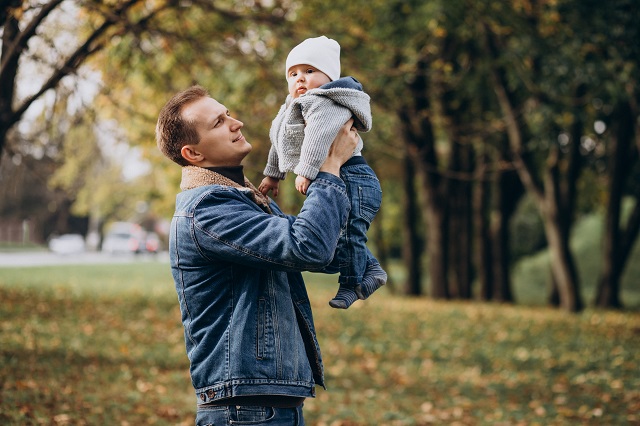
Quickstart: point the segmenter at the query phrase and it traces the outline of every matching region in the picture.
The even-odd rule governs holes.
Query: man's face
[[[183,118],[193,122],[200,138],[198,145],[189,145],[192,149],[202,155],[203,161],[196,165],[203,167],[236,166],[240,165],[245,156],[251,151],[252,147],[241,134],[242,122],[231,117],[226,107],[210,97],[205,97],[186,105],[182,111]]]
[[[328,76],[314,67],[305,64],[291,66],[287,74],[287,78],[290,95],[294,98],[297,98],[305,93],[309,90],[317,88],[331,81]]]

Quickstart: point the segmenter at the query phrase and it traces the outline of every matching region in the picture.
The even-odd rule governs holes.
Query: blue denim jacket
[[[332,260],[341,229],[345,226],[349,210],[349,202],[343,181],[332,174],[320,173],[309,189],[303,208],[297,217],[284,215],[273,201],[270,205],[273,214],[268,214],[253,201],[249,189],[213,184],[196,187],[178,194],[170,235],[170,261],[181,310],[192,381],[199,405],[235,396],[258,395],[284,395],[300,397],[314,397],[314,384],[324,386],[322,359],[316,337],[310,304],[300,271],[321,269]]]

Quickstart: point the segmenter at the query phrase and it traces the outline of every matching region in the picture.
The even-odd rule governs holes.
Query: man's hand
[[[295,181],[295,185],[296,189],[302,194],[306,196],[307,190],[312,181],[309,179],[303,176],[297,176]]]
[[[279,190],[279,180],[275,178],[267,176],[262,181],[258,188],[258,189],[263,195],[267,195],[270,190],[274,198],[278,196]]]
[[[345,123],[339,131],[330,148],[327,158],[322,166],[319,170],[339,176],[340,167],[352,156],[358,143],[359,139],[357,131],[353,125],[354,120],[352,118]]]

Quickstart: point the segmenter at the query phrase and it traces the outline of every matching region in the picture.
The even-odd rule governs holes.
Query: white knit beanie
[[[313,66],[325,74],[333,81],[340,78],[340,45],[335,41],[324,36],[313,38],[308,38],[293,48],[286,59],[285,76],[288,77],[288,69],[295,65],[305,64]]]

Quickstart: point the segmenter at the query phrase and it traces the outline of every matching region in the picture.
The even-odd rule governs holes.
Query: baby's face
[[[297,98],[312,89],[317,88],[331,81],[327,75],[312,66],[304,64],[296,65],[289,68],[287,76],[288,85],[290,94],[293,98]]]

